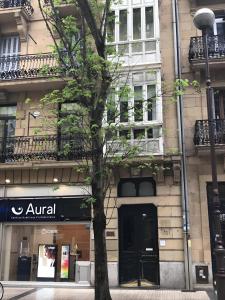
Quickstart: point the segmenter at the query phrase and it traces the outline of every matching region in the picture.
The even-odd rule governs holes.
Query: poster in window
[[[68,245],[62,245],[61,248],[61,261],[60,278],[63,279],[68,279],[69,277],[69,260],[70,250],[70,246]]]
[[[54,279],[56,274],[56,266],[57,250],[57,246],[52,244],[41,244],[43,245],[39,245],[38,252],[38,263],[37,278],[46,279]]]

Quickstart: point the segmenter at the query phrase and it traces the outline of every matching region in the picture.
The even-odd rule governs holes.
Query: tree
[[[105,232],[106,224],[106,217],[104,211],[104,201],[112,172],[111,164],[109,162],[106,147],[106,131],[103,125],[104,115],[111,86],[116,77],[117,69],[119,65],[114,66],[108,59],[108,55],[110,50],[107,46],[107,28],[110,21],[110,7],[112,0],[107,0],[104,2],[93,0],[68,0],[67,2],[74,6],[76,11],[76,17],[72,16],[61,18],[58,6],[64,1],[57,1],[49,0],[43,2],[39,0],[39,6],[54,43],[54,49],[59,61],[59,66],[57,66],[57,73],[64,77],[70,78],[66,81],[65,87],[61,90],[55,90],[45,96],[43,100],[45,104],[55,104],[56,106],[65,102],[75,103],[75,114],[68,114],[59,120],[58,125],[64,128],[64,134],[69,134],[74,136],[79,136],[82,146],[85,150],[81,156],[87,160],[86,170],[84,164],[79,169],[86,173],[86,181],[92,186],[92,194],[89,198],[93,209],[93,222],[95,257],[95,300],[110,300],[107,266],[107,258]],[[65,143],[63,151],[71,152],[71,144]],[[111,139],[115,131],[115,127],[111,127]],[[43,72],[47,71],[48,66],[41,71]],[[55,37],[57,33],[58,38]],[[119,163],[120,159],[116,162]]]
[[[131,145],[126,136],[118,138],[118,131],[124,128],[115,120],[118,113],[118,109],[113,100],[113,94],[122,99],[128,99],[131,92],[126,82],[121,85],[121,66],[119,58],[112,48],[108,46],[107,41],[110,41],[110,34],[114,34],[110,25],[115,21],[110,9],[112,3],[117,0],[67,0],[76,13],[62,18],[60,14],[60,5],[66,1],[60,0],[38,0],[40,9],[54,44],[54,51],[58,61],[58,66],[50,67],[55,69],[55,73],[65,78],[65,87],[61,90],[55,90],[49,93],[42,99],[42,103],[49,106],[57,118],[59,105],[61,109],[61,118],[56,120],[54,125],[61,128],[61,133],[66,136],[72,136],[73,143],[67,139],[63,143],[63,152],[70,156],[75,152],[79,154],[80,162],[76,171],[85,173],[85,181],[92,186],[92,193],[87,201],[93,206],[93,222],[95,257],[95,300],[111,300],[109,289],[107,266],[107,257],[105,233],[106,225],[106,216],[104,210],[104,203],[114,168],[121,165],[127,165],[141,149],[138,144]],[[64,112],[62,108],[65,103],[71,103],[73,113],[67,113],[67,108]],[[149,162],[144,161],[144,165],[156,167],[149,157]],[[42,67],[42,73],[48,72],[49,66]],[[151,95],[151,103],[157,99],[158,95]],[[105,118],[106,110],[109,116],[106,125]],[[120,86],[119,90],[115,90],[115,86]],[[145,101],[147,99],[140,99],[139,103]],[[117,59],[109,60],[109,56]],[[134,113],[138,115],[138,109]],[[128,108],[133,111],[132,107]]]

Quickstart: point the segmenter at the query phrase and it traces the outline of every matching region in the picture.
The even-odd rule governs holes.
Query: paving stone
[[[4,300],[56,300],[94,300],[94,289],[66,288],[16,288],[6,287],[5,290]],[[185,292],[170,290],[155,290],[133,289],[113,289],[111,291],[112,299],[115,300],[211,300],[205,291],[189,292]]]

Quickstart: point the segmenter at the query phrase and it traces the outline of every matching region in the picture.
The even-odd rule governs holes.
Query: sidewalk
[[[54,300],[94,300],[94,290],[91,288],[84,289],[78,288],[25,288],[5,287],[5,292],[3,300]],[[184,292],[171,290],[153,290],[131,289],[112,289],[111,293],[113,300],[213,300],[209,296],[205,291],[188,292]]]

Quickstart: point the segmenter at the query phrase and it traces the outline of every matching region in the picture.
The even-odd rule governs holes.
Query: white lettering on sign
[[[53,204],[53,206],[35,206],[31,203],[30,202],[27,208],[25,213],[26,215],[30,214],[35,215],[46,215],[44,214],[50,215],[54,215],[56,212],[56,204]],[[12,207],[11,210],[14,215],[21,215],[23,212],[24,211],[23,208],[20,207],[16,209],[15,207]]]
[[[50,215],[55,214],[55,212],[56,204],[55,204],[52,206],[33,206],[33,205],[31,202],[28,206],[26,213],[27,216],[30,213],[34,215],[42,215],[46,214]]]

